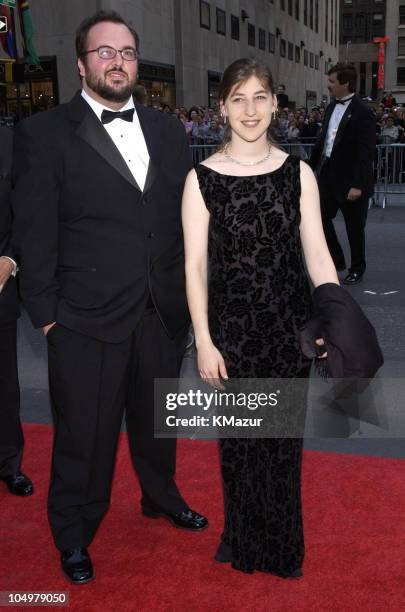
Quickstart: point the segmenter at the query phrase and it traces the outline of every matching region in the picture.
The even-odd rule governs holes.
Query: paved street
[[[375,207],[370,210],[367,230],[368,250],[368,270],[361,285],[350,289],[363,308],[376,329],[385,358],[385,363],[379,374],[381,379],[405,377],[405,203],[405,197],[384,209]],[[22,419],[27,422],[51,423],[51,416],[47,385],[46,346],[42,333],[33,329],[25,314],[20,322],[19,335],[20,377],[22,392]],[[361,434],[348,439],[306,439],[306,448],[344,452],[380,455],[394,457],[405,457],[405,431],[402,438],[388,437],[381,439],[362,437]],[[183,364],[183,374],[190,376],[194,371],[194,359],[190,355]],[[338,219],[337,228],[345,247],[346,242],[342,220]]]

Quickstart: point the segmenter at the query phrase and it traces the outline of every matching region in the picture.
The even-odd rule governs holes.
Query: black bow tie
[[[350,96],[352,97],[345,99],[347,100],[341,100],[337,99],[335,100],[337,104],[343,104],[343,105],[347,102],[351,100],[353,96]]]
[[[101,116],[101,120],[102,124],[107,124],[118,118],[130,122],[132,122],[135,108],[131,108],[124,111],[120,111],[116,112],[107,110],[103,110]]]

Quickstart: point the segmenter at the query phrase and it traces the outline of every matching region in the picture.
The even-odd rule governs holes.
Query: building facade
[[[340,43],[339,56],[342,61],[347,59],[355,64],[359,73],[359,93],[364,96],[369,96],[374,100],[380,99],[385,91],[391,91],[399,104],[405,104],[405,0],[340,0],[341,5],[340,24]],[[390,38],[385,44],[384,83],[383,90],[378,91],[378,46],[374,41],[375,37],[381,38],[386,36]]]
[[[387,11],[386,32],[390,39],[386,46],[385,87],[385,90],[392,92],[398,103],[405,105],[405,0],[389,0],[389,10]]]
[[[378,89],[378,46],[373,39],[385,36],[386,24],[387,0],[340,0],[341,7],[340,16],[340,42],[339,57],[341,61],[351,61],[356,67],[359,75],[358,86],[358,93],[364,97],[369,97],[373,100],[377,100],[379,94]]]
[[[74,40],[76,28],[82,19],[99,9],[113,9],[122,14],[137,31],[141,40],[139,80],[147,89],[149,102],[153,104],[166,103],[171,106],[214,105],[222,72],[227,65],[241,57],[255,57],[269,63],[276,85],[283,83],[293,106],[311,106],[328,98],[326,72],[338,60],[339,44],[339,0],[85,0],[29,0],[35,29],[35,45],[42,64],[42,70],[26,71],[20,86],[24,115],[47,106],[69,100],[80,85],[75,60]],[[8,83],[6,95],[0,93],[0,112],[16,108],[16,83]]]

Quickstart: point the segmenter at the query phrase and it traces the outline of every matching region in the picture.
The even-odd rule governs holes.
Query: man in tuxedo
[[[30,496],[33,492],[33,487],[29,478],[20,471],[24,440],[20,420],[20,396],[17,365],[17,321],[19,314],[17,291],[15,277],[16,270],[15,263],[10,257],[11,253],[9,246],[11,223],[11,172],[13,131],[0,126],[0,480],[4,481],[10,493],[20,496]]]
[[[368,201],[374,190],[373,164],[376,147],[376,122],[374,113],[355,93],[357,77],[355,68],[350,64],[339,63],[331,68],[328,73],[328,88],[334,99],[326,110],[322,129],[311,155],[310,164],[318,176],[323,224],[326,238],[331,255],[338,271],[346,270],[344,254],[334,229],[333,220],[340,208],[344,217],[351,253],[351,264],[343,283],[349,285],[356,284],[361,280],[366,268],[365,247],[365,229],[368,207]]]
[[[189,319],[185,290],[184,258],[180,211],[183,184],[191,165],[189,149],[183,126],[168,115],[135,103],[132,98],[138,67],[139,38],[134,30],[114,11],[100,11],[80,25],[76,37],[77,61],[83,89],[70,102],[20,123],[15,137],[15,247],[19,265],[22,298],[35,327],[42,328],[47,337],[50,386],[55,415],[55,435],[48,505],[49,520],[64,572],[75,583],[88,582],[94,575],[88,548],[109,505],[115,454],[124,408],[132,460],[142,489],[141,510],[146,517],[165,517],[178,527],[198,531],[208,526],[207,520],[188,507],[175,485],[175,439],[154,439],[154,378],[177,378],[186,345]]]

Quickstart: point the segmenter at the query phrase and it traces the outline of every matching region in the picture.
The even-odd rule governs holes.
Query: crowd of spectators
[[[284,85],[279,85],[277,92],[279,110],[272,124],[271,133],[273,140],[278,142],[296,144],[297,149],[296,153],[306,159],[308,151],[298,145],[309,145],[315,141],[319,134],[323,123],[326,107],[325,103],[309,108],[301,107],[294,110],[282,104],[290,104]],[[167,104],[153,104],[159,110],[172,115],[182,123],[191,144],[217,145],[222,141],[225,127],[218,108],[199,105],[195,105],[188,109],[183,106],[172,108]],[[378,105],[371,103],[370,105],[374,110],[376,117],[377,143],[382,144],[405,143],[405,106],[399,106],[391,92],[386,92]],[[135,96],[140,103],[148,105],[148,98],[146,90],[142,85],[136,85]],[[15,122],[15,117],[0,117],[0,123],[12,127]],[[370,99],[366,99],[366,103],[370,103]]]
[[[278,87],[279,110],[271,128],[272,136],[275,141],[285,143],[310,144],[314,142],[319,134],[324,118],[326,107],[325,102],[311,108],[301,107],[294,110],[283,106],[279,103],[288,99],[283,85]],[[177,107],[172,109],[168,104],[157,106],[160,111],[171,114],[183,123],[187,135],[191,144],[219,144],[222,139],[225,127],[218,109],[205,106],[195,105],[188,109],[184,107]],[[399,106],[391,93],[387,91],[378,105],[372,104],[376,117],[377,142],[382,144],[405,143],[405,107]]]

